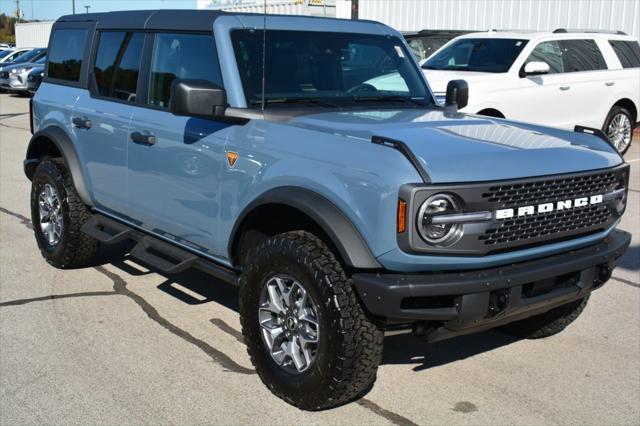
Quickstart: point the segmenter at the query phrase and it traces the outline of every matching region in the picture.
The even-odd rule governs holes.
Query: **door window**
[[[599,70],[606,70],[607,66],[603,56],[595,41],[591,39],[584,39],[582,40],[562,40],[559,42],[565,58],[565,71],[570,72],[590,71]]]
[[[207,80],[221,87],[223,85],[214,41],[211,35],[158,33],[156,36],[149,83],[149,104],[161,107],[168,107],[172,82],[176,79],[200,79]]]
[[[631,68],[640,67],[640,45],[635,41],[610,40],[609,43],[620,61],[623,68]]]
[[[546,41],[538,44],[527,58],[526,63],[533,62],[544,62],[548,64],[550,69],[549,74],[565,72],[563,53],[557,41]]]
[[[99,96],[107,97],[129,102],[136,102],[137,85],[144,38],[144,34],[140,33],[114,32],[101,32],[94,68],[94,75]]]
[[[84,49],[87,38],[87,29],[62,29],[55,30],[51,39],[51,51],[49,55],[49,61],[48,76],[52,78],[56,78],[60,80],[75,81],[80,80],[80,70],[82,67],[82,59],[84,56]]]

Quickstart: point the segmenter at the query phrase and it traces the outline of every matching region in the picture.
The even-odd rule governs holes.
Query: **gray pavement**
[[[429,345],[409,336],[386,338],[384,358],[374,388],[361,400],[336,409],[316,413],[302,412],[273,397],[254,373],[238,333],[237,290],[194,271],[169,278],[150,271],[130,260],[117,248],[102,252],[99,267],[62,271],[50,267],[39,255],[29,222],[29,182],[23,175],[22,162],[29,137],[28,100],[0,93],[0,425],[29,424],[381,424],[640,424],[640,161],[637,141],[625,158],[633,165],[629,207],[620,227],[633,233],[632,246],[615,273],[615,278],[593,296],[583,315],[562,334],[538,341],[517,340],[495,330]]]

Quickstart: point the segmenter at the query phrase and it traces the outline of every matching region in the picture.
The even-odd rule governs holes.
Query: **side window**
[[[210,35],[160,33],[156,34],[149,84],[149,104],[166,108],[169,104],[171,82],[176,79],[204,79],[222,87],[223,84],[213,37]]]
[[[137,85],[144,38],[144,34],[140,33],[114,32],[101,32],[94,67],[94,74],[99,96],[109,97],[130,102],[136,102]]]
[[[51,49],[49,54],[48,77],[56,79],[76,82],[79,80],[87,35],[87,29],[58,29],[53,32],[51,43]]]
[[[623,68],[631,68],[640,67],[640,45],[635,41],[630,41],[610,40],[609,43],[620,61]]]
[[[559,42],[565,57],[565,70],[568,72],[590,71],[597,70],[605,70],[607,67],[605,60],[595,41],[591,39],[584,39],[582,40],[563,40]]]
[[[546,41],[538,44],[533,50],[527,59],[525,63],[534,62],[544,62],[548,64],[550,68],[549,74],[565,72],[565,69],[562,51],[557,41]]]

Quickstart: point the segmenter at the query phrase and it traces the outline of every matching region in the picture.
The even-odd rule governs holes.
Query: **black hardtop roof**
[[[210,31],[216,18],[223,16],[263,16],[258,13],[247,13],[227,12],[219,10],[160,9],[162,10],[144,10],[118,11],[99,13],[81,13],[73,15],[66,15],[59,18],[56,22],[97,22],[97,27],[103,29],[138,29],[161,30],[206,31]],[[267,16],[285,16],[289,18],[302,18],[335,19],[331,18],[290,15],[278,15],[271,14]],[[360,20],[360,22],[374,22],[372,21]]]
[[[68,15],[60,17],[57,22],[83,22],[92,21],[97,22],[98,28],[109,29],[158,29],[206,31],[211,29],[214,21],[217,17],[228,14],[222,11],[214,10],[175,10],[164,9],[160,10],[143,10],[121,11]]]

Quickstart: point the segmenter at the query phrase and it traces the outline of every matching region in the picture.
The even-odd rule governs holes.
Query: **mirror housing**
[[[461,109],[468,105],[468,101],[469,91],[467,82],[464,80],[453,80],[448,82],[446,92],[445,104],[445,108],[450,109]]]
[[[224,116],[227,106],[226,91],[218,86],[206,80],[192,79],[176,79],[171,83],[169,108],[172,114],[180,116],[209,117]]]
[[[528,62],[525,66],[523,71],[525,75],[529,76],[536,75],[540,75],[549,73],[550,67],[546,62],[540,61],[531,61],[533,62]]]

